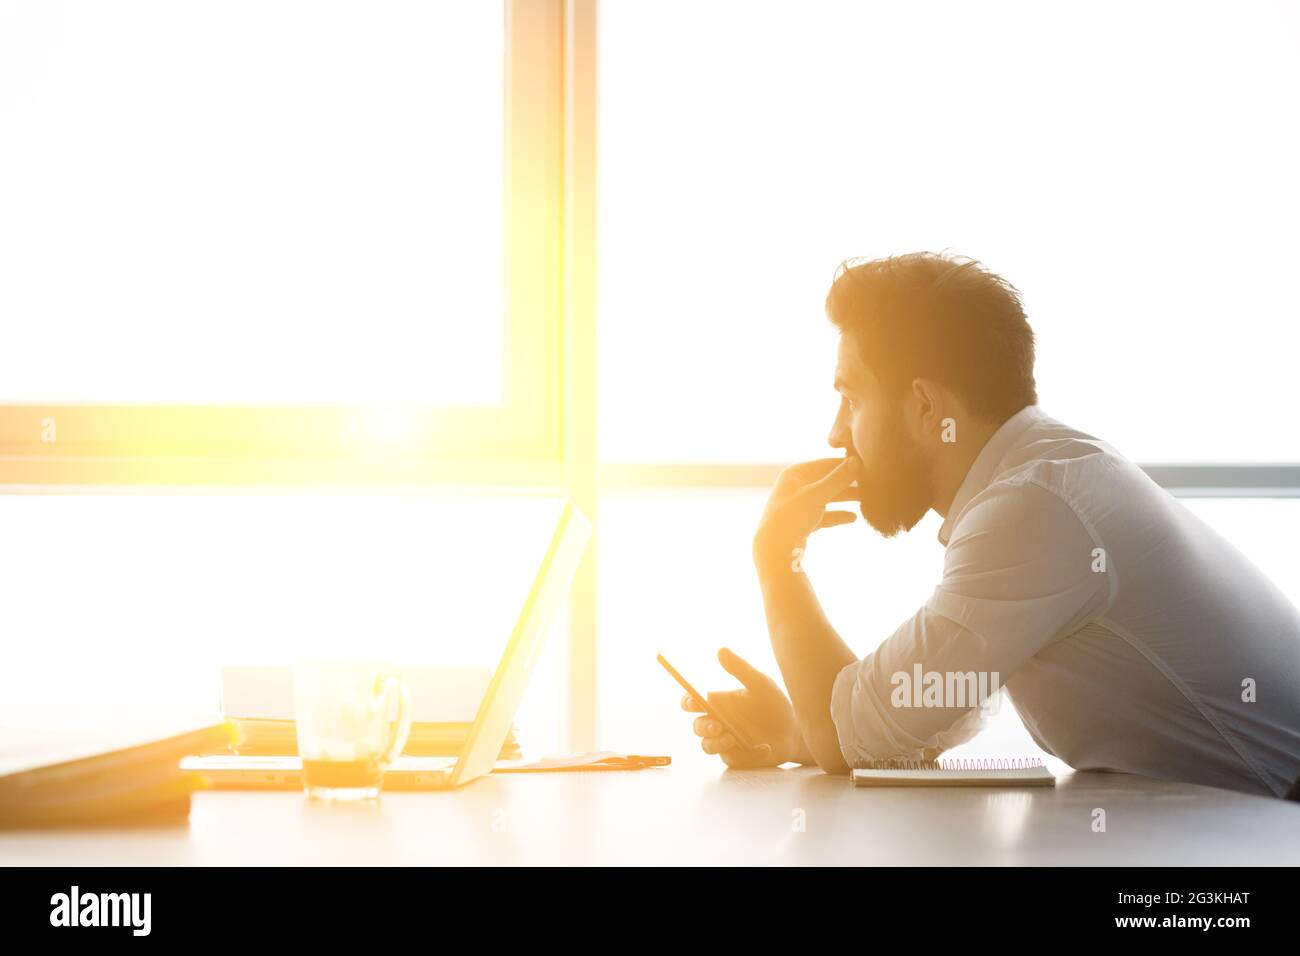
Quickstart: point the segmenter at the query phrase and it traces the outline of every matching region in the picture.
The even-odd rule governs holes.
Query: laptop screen
[[[571,502],[566,502],[496,671],[484,695],[463,751],[452,775],[451,784],[455,786],[492,770],[504,743],[555,614],[568,596],[575,575],[592,533],[591,521]]]

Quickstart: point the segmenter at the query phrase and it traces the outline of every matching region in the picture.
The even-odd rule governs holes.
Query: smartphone
[[[683,689],[704,708],[707,716],[717,721],[728,732],[734,737],[740,746],[746,749],[754,749],[754,744],[731,723],[715,710],[708,702],[705,695],[699,693],[666,659],[662,654],[658,654],[656,659]]]

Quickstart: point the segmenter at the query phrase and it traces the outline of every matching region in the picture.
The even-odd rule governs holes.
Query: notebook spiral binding
[[[968,770],[1016,770],[1041,768],[1045,766],[1039,758],[1025,757],[1027,758],[941,758],[937,760],[894,758],[865,762],[860,769],[887,770],[933,770],[937,771]]]

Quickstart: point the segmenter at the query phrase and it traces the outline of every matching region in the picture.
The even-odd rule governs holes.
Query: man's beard
[[[931,500],[928,464],[917,446],[913,444],[901,426],[901,422],[895,419],[890,422],[877,448],[873,449],[874,466],[869,474],[864,471],[858,479],[861,515],[878,533],[887,538],[914,527],[931,508]]]

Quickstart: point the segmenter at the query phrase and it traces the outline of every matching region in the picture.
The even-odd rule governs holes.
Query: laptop
[[[589,519],[571,502],[566,502],[506,647],[486,691],[460,753],[454,757],[431,757],[399,756],[385,772],[383,785],[384,790],[436,790],[457,788],[497,768],[519,765],[520,761],[497,761],[556,612],[566,599],[593,530]],[[302,789],[301,760],[296,756],[209,755],[183,757],[180,769],[202,772],[216,789]]]

